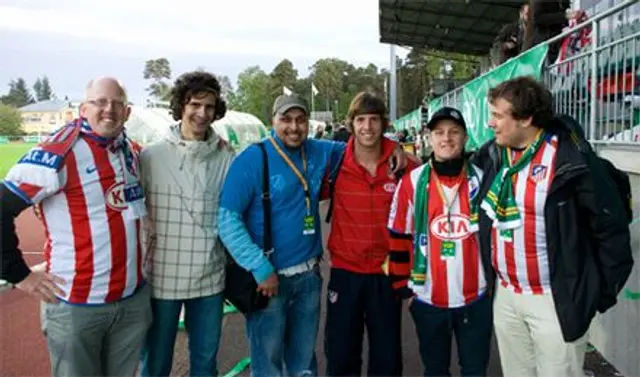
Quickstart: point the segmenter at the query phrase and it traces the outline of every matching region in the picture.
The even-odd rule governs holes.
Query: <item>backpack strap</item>
[[[333,210],[334,198],[336,182],[344,160],[346,153],[345,151],[341,157],[336,168],[335,174],[331,177],[329,177],[329,197],[330,201],[328,210],[325,218],[325,222],[329,223],[331,219]]]
[[[271,197],[269,184],[270,178],[267,154],[265,144],[261,142],[257,144],[261,151],[263,156],[262,191],[261,195],[263,208],[264,224],[263,247],[265,255],[269,258],[274,251],[273,246],[271,216]]]

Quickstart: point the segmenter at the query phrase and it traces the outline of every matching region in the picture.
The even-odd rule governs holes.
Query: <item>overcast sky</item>
[[[30,86],[39,75],[47,74],[58,97],[82,98],[84,84],[95,75],[113,75],[124,81],[134,102],[141,102],[146,84],[142,78],[143,63],[150,58],[167,57],[171,62],[174,75],[200,67],[221,75],[229,75],[234,85],[238,73],[251,65],[259,65],[268,73],[282,58],[289,58],[302,76],[308,76],[308,67],[321,57],[338,57],[359,66],[371,62],[381,67],[389,67],[389,46],[379,43],[378,0],[101,0],[0,0],[0,93],[6,93],[9,80],[20,76],[25,78]],[[399,48],[400,56],[407,53]]]

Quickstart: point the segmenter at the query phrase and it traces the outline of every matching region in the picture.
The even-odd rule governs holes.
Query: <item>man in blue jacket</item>
[[[233,161],[222,191],[219,216],[219,231],[221,239],[239,265],[251,272],[258,283],[258,290],[270,298],[269,305],[264,310],[247,315],[247,327],[251,350],[253,377],[289,375],[294,376],[317,374],[315,348],[319,322],[322,284],[318,263],[322,250],[318,205],[321,182],[327,171],[337,165],[345,148],[344,144],[324,140],[306,139],[309,127],[307,105],[303,99],[295,95],[282,95],[274,102],[273,117],[274,132],[264,141],[267,152],[270,176],[272,232],[274,252],[270,259],[265,256],[262,249],[264,219],[261,198],[262,155],[257,145],[250,146]],[[283,359],[288,373],[282,371]]]
[[[264,219],[262,201],[262,155],[257,145],[250,146],[233,160],[222,191],[218,221],[220,237],[232,256],[240,266],[251,272],[257,281],[259,291],[270,298],[268,306],[264,309],[247,315],[247,327],[251,350],[253,377],[290,375],[294,376],[317,375],[315,348],[320,316],[320,302],[322,283],[318,262],[323,252],[318,207],[322,180],[337,168],[346,144],[324,140],[307,139],[309,127],[307,103],[298,95],[282,95],[276,99],[273,109],[274,133],[263,142],[267,152],[270,181],[273,253],[269,259],[263,254],[263,239]],[[402,157],[397,165],[400,169],[407,164]],[[395,155],[399,157],[404,155],[398,147]],[[282,369],[284,363],[286,374]]]

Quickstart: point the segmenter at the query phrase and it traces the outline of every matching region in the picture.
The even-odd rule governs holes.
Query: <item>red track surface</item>
[[[48,355],[45,342],[40,330],[40,302],[18,290],[0,292],[0,342],[2,349],[0,356],[0,376],[6,377],[21,376],[45,376],[50,375]],[[34,265],[43,261],[41,254],[44,242],[44,233],[41,225],[31,210],[27,210],[17,219],[17,229],[20,236],[20,246],[29,265]]]

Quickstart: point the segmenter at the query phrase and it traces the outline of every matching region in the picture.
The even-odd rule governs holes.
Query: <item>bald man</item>
[[[87,87],[86,96],[80,108],[80,116],[51,135],[47,140],[31,150],[13,166],[0,186],[0,200],[1,256],[0,277],[36,299],[44,301],[42,325],[49,349],[53,376],[129,376],[134,375],[143,339],[151,321],[150,292],[143,278],[139,232],[141,219],[146,215],[143,193],[140,185],[138,160],[140,147],[126,137],[123,127],[130,113],[125,89],[115,78],[103,77],[92,80]],[[29,206],[36,206],[48,237],[44,247],[46,271],[33,271],[26,263],[19,249],[14,219]]]

